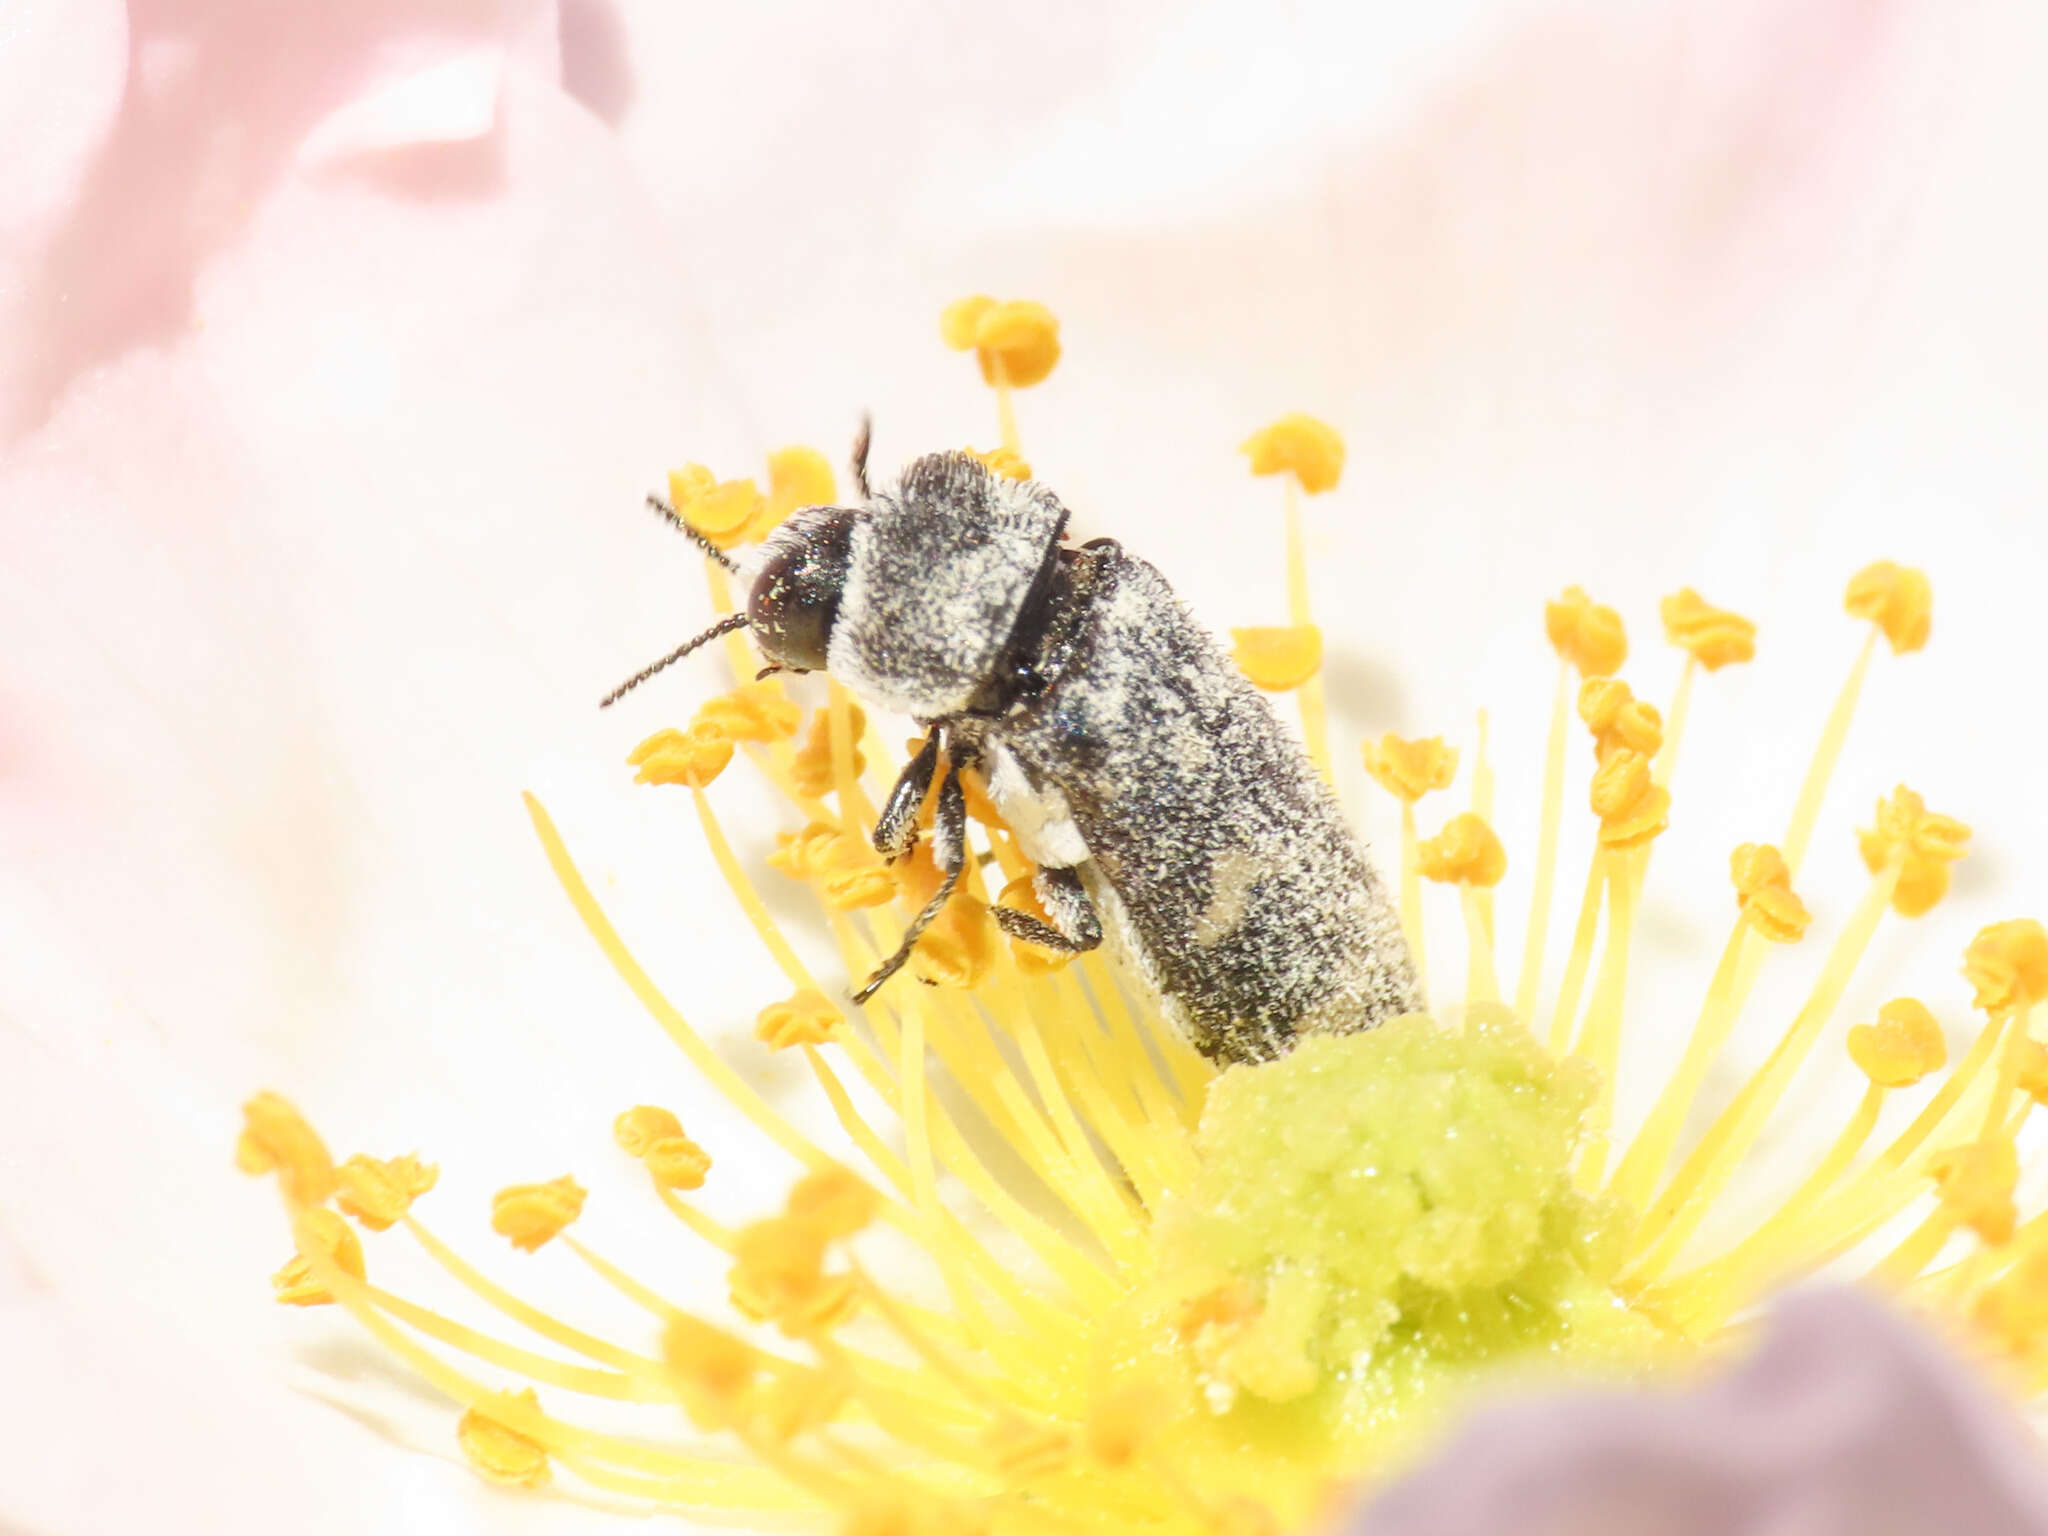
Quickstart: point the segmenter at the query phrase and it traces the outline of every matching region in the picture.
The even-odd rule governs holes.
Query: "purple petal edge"
[[[1498,1406],[1477,1414],[1434,1458],[1369,1500],[1337,1526],[1341,1536],[1828,1536],[2048,1536],[2048,1462],[2014,1411],[1936,1339],[1863,1291],[1831,1287],[1793,1294],[1778,1304],[1758,1352],[1732,1371],[1680,1392],[1610,1391],[1572,1393]]]

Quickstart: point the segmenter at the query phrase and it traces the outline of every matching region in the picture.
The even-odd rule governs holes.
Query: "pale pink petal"
[[[1873,1532],[2032,1536],[2048,1531],[2048,1464],[2018,1416],[1941,1343],[1860,1292],[1843,1289],[1796,1295],[1780,1303],[1753,1357],[1718,1380],[1673,1392],[1604,1392],[1548,1397],[1482,1411],[1430,1459],[1340,1525],[1347,1536],[1465,1536],[1505,1530],[1536,1536],[1869,1536]]]

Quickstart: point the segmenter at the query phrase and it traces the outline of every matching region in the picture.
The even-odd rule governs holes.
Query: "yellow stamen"
[[[1013,448],[999,447],[993,450],[983,451],[970,448],[963,450],[971,457],[982,463],[995,473],[1009,479],[1020,481],[1030,480],[1032,473],[1030,464]]]
[[[1322,663],[1322,636],[1314,625],[1301,626],[1232,628],[1233,654],[1241,670],[1258,687],[1269,692],[1286,692],[1298,688],[1315,676]]]
[[[1878,803],[1874,826],[1858,832],[1860,855],[1873,873],[1896,859],[1902,863],[1901,877],[1894,898],[1894,909],[1902,916],[1917,918],[1933,908],[1947,891],[1950,880],[1949,865],[1966,854],[1971,830],[1955,818],[1928,812],[1920,795],[1900,784],[1890,797]]]
[[[699,790],[715,780],[730,763],[734,750],[733,742],[716,725],[707,721],[693,724],[687,732],[667,728],[644,739],[629,756],[626,762],[637,769],[634,782],[663,785],[686,785]]]
[[[1553,648],[1586,678],[1606,676],[1618,671],[1627,658],[1627,636],[1618,613],[1611,607],[1594,603],[1580,587],[1568,586],[1557,600],[1545,605],[1545,629]]]
[[[763,514],[766,504],[753,479],[719,482],[705,466],[692,463],[669,473],[670,500],[678,513],[710,542],[722,549],[730,549],[746,539]]]
[[[1836,1005],[1890,901],[1897,870],[1895,866],[1876,879],[1841,934],[1804,1005],[1776,1047],[1706,1134],[1641,1223],[1634,1241],[1643,1255],[1632,1272],[1636,1285],[1655,1279],[1677,1254],[1744,1157]]]
[[[786,999],[763,1008],[757,1017],[755,1037],[777,1051],[800,1045],[817,1046],[839,1039],[845,1034],[845,1024],[839,1009],[814,988],[804,988]]]
[[[1885,636],[1896,655],[1924,648],[1931,629],[1931,585],[1923,572],[1884,560],[1869,565],[1852,577],[1845,596],[1845,607],[1851,615],[1872,621]]]
[[[1988,925],[1973,939],[1965,953],[1964,975],[1975,990],[1974,1006],[1996,1012],[2033,1007],[2048,999],[2048,932],[2038,920],[2018,919]]]
[[[1483,818],[1468,811],[1451,817],[1436,836],[1417,845],[1417,867],[1421,876],[1432,881],[1479,887],[1493,887],[1504,877],[1507,866],[1506,854],[1496,834]]]
[[[498,1191],[492,1199],[492,1228],[509,1239],[515,1247],[531,1253],[552,1239],[580,1215],[587,1194],[573,1178],[565,1175],[550,1182],[509,1186]]]
[[[1734,850],[1730,860],[1731,878],[1737,893],[1738,908],[1764,937],[1774,943],[1792,943],[1800,939],[1811,922],[1811,914],[1790,886],[1790,874],[1782,855],[1773,845],[1746,843]]]
[[[1058,321],[1044,305],[1030,301],[997,302],[985,295],[977,295],[951,303],[941,316],[941,334],[947,345],[959,351],[975,350],[987,384],[1023,388],[1035,385],[1049,375],[1061,357]],[[1006,447],[1017,450],[1006,434]]]
[[[337,1176],[327,1147],[294,1106],[281,1095],[265,1091],[247,1100],[242,1107],[244,1125],[236,1146],[236,1165],[245,1173],[257,1175],[275,1171],[286,1199],[296,1206],[322,1205],[337,1188]]]
[[[761,510],[748,530],[750,539],[762,540],[798,508],[833,505],[837,502],[836,480],[829,460],[820,452],[807,446],[793,445],[776,450],[769,455],[769,491]]]
[[[334,1297],[317,1275],[316,1254],[360,1281],[366,1273],[362,1244],[345,1220],[331,1210],[315,1207],[304,1211],[294,1224],[294,1238],[299,1252],[271,1277],[276,1301],[288,1305],[307,1306],[332,1304]]]
[[[1699,665],[1711,672],[1730,664],[1750,661],[1754,657],[1756,624],[1734,613],[1708,603],[1697,591],[1688,587],[1660,601],[1660,614],[1669,643],[1684,649]]]
[[[1440,737],[1405,739],[1388,732],[1375,743],[1366,743],[1363,748],[1364,766],[1373,779],[1399,800],[1410,805],[1432,790],[1448,788],[1455,778],[1459,754]]]
[[[1561,822],[1568,726],[1567,704],[1570,694],[1571,663],[1561,658],[1557,674],[1545,758],[1538,851],[1515,1005],[1517,1016],[1533,1025],[1540,989]]]
[[[1627,682],[1615,677],[1589,677],[1582,683],[1577,700],[1580,719],[1594,735],[1596,761],[1603,764],[1618,751],[1631,750],[1647,758],[1655,758],[1664,743],[1663,721],[1658,711],[1647,702],[1635,699]]]
[[[549,1460],[545,1447],[474,1406],[463,1413],[457,1431],[459,1444],[471,1465],[488,1480],[502,1485],[538,1488],[548,1485],[551,1475]],[[534,1413],[539,1411],[538,1395],[530,1387],[512,1395]]]
[[[1341,476],[1345,455],[1343,439],[1330,425],[1303,413],[1291,413],[1254,433],[1240,445],[1240,451],[1249,456],[1251,472],[1256,476],[1290,473],[1303,491],[1314,496],[1334,488]]]
[[[1909,996],[1891,1000],[1879,1008],[1875,1023],[1852,1026],[1847,1037],[1848,1054],[1875,1086],[1887,1088],[1911,1087],[1946,1064],[1946,1042],[1938,1022],[1924,1004]]]
[[[407,1212],[414,1199],[432,1190],[438,1179],[438,1167],[422,1163],[412,1153],[382,1162],[359,1154],[350,1158],[339,1171],[339,1189],[335,1200],[340,1209],[371,1231],[385,1231]]]

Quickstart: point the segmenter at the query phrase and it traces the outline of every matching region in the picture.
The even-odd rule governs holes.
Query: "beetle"
[[[985,771],[991,796],[1036,868],[1033,890],[1050,921],[997,904],[989,910],[1005,934],[1060,953],[1083,953],[1109,940],[1158,996],[1169,1019],[1202,1054],[1224,1064],[1283,1056],[1304,1033],[1358,1030],[1424,1006],[1414,967],[1387,893],[1323,780],[1265,699],[1153,568],[1111,539],[1067,543],[1068,511],[1044,485],[1000,476],[968,453],[938,452],[915,459],[893,485],[869,489],[865,425],[853,453],[859,506],[798,509],[742,560],[720,551],[657,497],[649,503],[748,585],[747,605],[614,690],[605,705],[714,637],[747,627],[775,671],[826,671],[869,704],[913,716],[927,734],[879,812],[872,842],[892,862],[914,847],[920,809],[938,781],[932,838],[940,885],[854,999],[863,1003],[897,972],[958,885],[966,857],[964,770]]]

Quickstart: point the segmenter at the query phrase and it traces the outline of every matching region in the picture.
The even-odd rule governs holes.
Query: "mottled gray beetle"
[[[1423,1005],[1410,957],[1385,891],[1312,764],[1218,642],[1195,621],[1156,570],[1108,539],[1065,545],[1068,512],[1044,486],[999,477],[966,453],[935,453],[912,462],[895,485],[869,492],[864,428],[853,458],[861,505],[798,510],[739,562],[712,547],[656,498],[649,501],[750,586],[747,606],[622,685],[605,704],[710,639],[747,625],[775,670],[828,672],[870,703],[915,717],[928,733],[881,810],[872,841],[892,861],[914,846],[919,811],[941,766],[932,848],[943,883],[854,999],[863,1002],[900,968],[958,883],[966,850],[962,769],[984,767],[995,802],[1039,871],[1033,885],[1052,924],[998,905],[991,911],[1006,934],[1058,951],[1087,951],[1108,934],[1160,997],[1168,1016],[1206,1057],[1227,1062],[1268,1060],[1288,1052],[1299,1033],[1358,1030]]]

